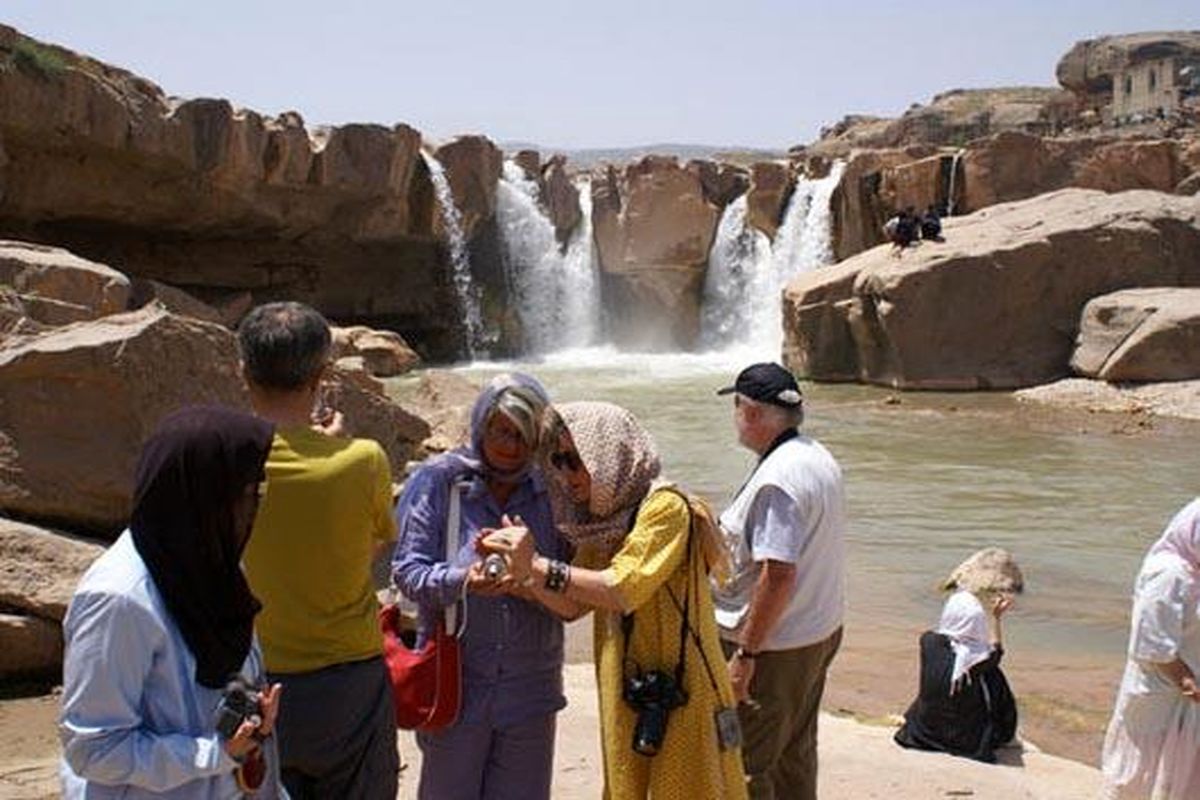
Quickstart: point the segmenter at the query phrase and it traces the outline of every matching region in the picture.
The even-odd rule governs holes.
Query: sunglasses
[[[573,451],[557,451],[551,454],[550,459],[551,464],[559,471],[570,471],[575,472],[583,468],[583,463],[578,454]]]

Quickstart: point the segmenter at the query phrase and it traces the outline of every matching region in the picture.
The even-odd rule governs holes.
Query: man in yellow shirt
[[[255,623],[271,680],[282,683],[284,697],[277,725],[283,780],[292,798],[384,798],[394,800],[399,767],[391,692],[383,660],[371,568],[375,552],[392,544],[397,534],[391,512],[391,477],[387,457],[378,442],[330,435],[340,420],[327,427],[314,423],[314,406],[331,351],[331,334],[325,318],[307,305],[291,302],[266,304],[253,309],[238,327],[244,374],[256,413],[277,426],[266,468],[268,485],[243,562],[252,590],[264,606]]]

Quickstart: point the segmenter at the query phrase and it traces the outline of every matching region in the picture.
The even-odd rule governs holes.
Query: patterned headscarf
[[[572,439],[578,453],[591,478],[591,496],[586,510],[572,503],[561,480],[551,481],[555,517],[562,534],[577,547],[585,544],[609,557],[617,551],[632,525],[640,505],[660,474],[660,463],[655,444],[650,434],[628,410],[607,402],[572,402],[555,407]],[[557,442],[550,442],[548,450],[557,447]]]

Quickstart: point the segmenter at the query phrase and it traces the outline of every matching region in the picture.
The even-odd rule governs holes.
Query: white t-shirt
[[[793,595],[774,628],[761,645],[761,650],[785,650],[814,644],[825,639],[842,625],[844,602],[845,529],[846,523],[844,485],[840,467],[826,448],[803,434],[778,445],[757,467],[744,488],[719,518],[734,553],[733,577],[726,585],[713,588],[717,619],[723,637],[734,641],[743,624],[762,562],[772,560],[796,565],[796,585]]]

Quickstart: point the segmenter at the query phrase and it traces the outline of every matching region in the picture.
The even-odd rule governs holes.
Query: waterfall
[[[746,224],[746,195],[741,196],[727,207],[722,217],[710,256],[702,310],[702,346],[713,348],[750,347],[773,354],[778,351],[782,328],[781,293],[787,282],[799,273],[823,266],[833,261],[831,237],[831,196],[844,170],[844,163],[836,162],[825,179],[798,179],[773,243],[762,233]]]
[[[960,163],[965,150],[961,148],[953,155],[948,187],[946,211],[946,216],[951,216],[954,214],[955,204],[956,181]]]
[[[422,149],[421,154],[430,174],[449,246],[453,281],[464,323],[467,355],[472,360],[482,354],[483,328],[480,291],[473,281],[467,246],[460,213],[455,204],[451,188],[442,164],[432,155]]]
[[[515,306],[521,322],[526,352],[541,354],[594,343],[598,324],[599,301],[592,248],[590,184],[585,180],[578,183],[583,218],[572,235],[565,254],[560,250],[553,224],[538,203],[538,185],[526,177],[521,167],[511,161],[505,161],[497,192],[497,218],[505,250],[505,264]]]
[[[747,196],[743,194],[727,205],[722,214],[710,254],[703,295],[700,344],[703,349],[720,349],[732,342],[740,340],[749,329],[753,311],[747,299],[753,295],[751,284],[769,271],[770,241],[764,233],[746,224]]]
[[[564,342],[567,347],[580,347],[597,343],[600,334],[601,302],[598,272],[599,261],[593,236],[591,187],[589,177],[580,177],[573,183],[579,194],[581,218],[569,241],[564,260],[563,281],[565,300],[566,324]]]

